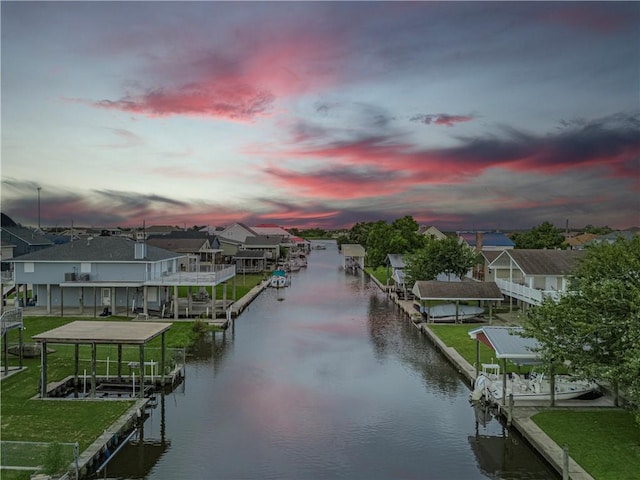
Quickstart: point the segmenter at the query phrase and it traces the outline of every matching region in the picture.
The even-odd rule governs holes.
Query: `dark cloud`
[[[410,118],[410,121],[422,123],[428,125],[438,125],[451,127],[458,123],[473,121],[474,116],[470,115],[457,115],[441,113],[437,114],[419,114]]]

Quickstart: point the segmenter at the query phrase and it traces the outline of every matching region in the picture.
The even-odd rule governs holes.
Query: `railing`
[[[541,304],[544,298],[549,297],[556,301],[560,298],[561,292],[554,290],[541,290],[530,287],[505,280],[500,279],[496,279],[495,282],[503,294],[523,301],[535,305]]]
[[[10,329],[18,327],[22,327],[23,321],[22,308],[12,308],[14,309],[9,309],[3,312],[1,316],[0,315],[1,333],[3,334]]]
[[[51,443],[35,442],[3,441],[0,444],[0,457],[2,460],[2,469],[10,470],[37,471],[43,470],[60,474],[74,468],[77,464],[78,454],[78,444],[55,442]],[[59,478],[58,474],[55,478]]]
[[[198,285],[205,285],[218,284],[234,277],[236,273],[236,269],[235,265],[216,265],[214,271],[210,272],[205,271],[193,272],[184,272],[166,273],[162,276],[157,278],[152,278],[145,283],[151,285],[189,285],[193,286]]]
[[[13,280],[13,271],[11,270],[5,270],[0,273],[0,278],[2,281],[3,282],[12,282]]]

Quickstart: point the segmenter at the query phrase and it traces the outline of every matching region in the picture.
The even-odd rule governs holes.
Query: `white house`
[[[560,294],[567,291],[571,272],[577,260],[585,253],[581,250],[512,249],[504,251],[493,260],[488,266],[488,273],[498,286],[504,295],[516,300],[526,305],[539,305],[545,297],[559,298]]]

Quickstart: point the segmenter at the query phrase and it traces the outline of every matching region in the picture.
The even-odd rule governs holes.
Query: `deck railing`
[[[1,332],[2,336],[7,331],[17,327],[22,327],[23,321],[22,308],[13,308],[4,311],[0,317]]]
[[[533,305],[540,305],[545,297],[549,297],[557,301],[562,293],[555,290],[541,290],[501,279],[496,279],[495,282],[503,294],[517,299]]]
[[[214,284],[216,285],[232,278],[236,275],[236,269],[235,265],[216,265],[214,271],[179,272],[169,273],[159,277],[148,280],[145,284],[152,285],[181,285],[194,286],[201,285],[206,286]]]

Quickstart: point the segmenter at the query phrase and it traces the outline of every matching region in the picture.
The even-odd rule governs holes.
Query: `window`
[[[91,273],[91,263],[87,262],[82,262],[80,268],[80,272],[83,273]]]
[[[27,273],[33,273],[35,270],[35,264],[32,262],[25,262],[24,265],[24,272]]]

